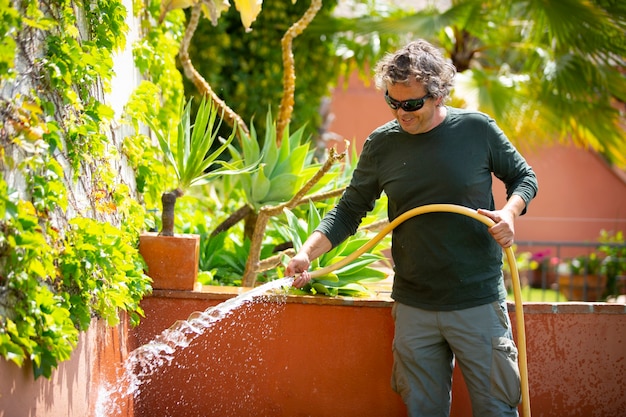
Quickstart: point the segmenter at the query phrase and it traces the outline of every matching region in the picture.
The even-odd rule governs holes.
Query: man
[[[392,254],[395,272],[393,287],[395,334],[393,345],[394,362],[392,386],[402,397],[411,416],[448,416],[451,402],[451,379],[455,358],[461,368],[470,394],[474,417],[516,416],[521,394],[517,355],[506,307],[506,292],[502,275],[502,249],[514,244],[514,220],[524,212],[537,191],[537,181],[534,172],[492,119],[482,113],[445,106],[456,71],[430,43],[418,40],[383,58],[376,68],[376,85],[382,91],[395,119],[378,128],[367,138],[349,186],[335,208],[330,211],[286,267],[286,275],[297,275],[293,285],[300,288],[310,280],[308,270],[310,262],[355,233],[362,219],[384,191],[388,198],[388,215],[390,221],[414,207],[437,203],[456,204],[476,209],[496,223],[490,228],[472,218],[452,213],[433,213],[417,216],[402,223],[392,233]],[[495,210],[492,192],[492,173],[506,185],[507,203],[499,210]]]

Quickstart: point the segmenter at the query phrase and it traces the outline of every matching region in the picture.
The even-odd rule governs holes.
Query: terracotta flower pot
[[[540,268],[532,270],[529,279],[529,285],[533,288],[543,288],[550,289],[557,281],[557,276],[556,272],[552,269],[540,267]]]
[[[147,232],[140,235],[139,250],[147,265],[146,274],[153,279],[152,288],[157,289],[180,290],[193,290],[197,279],[199,260],[199,248],[200,236],[193,234],[183,234],[172,236],[158,236],[158,233]]]
[[[601,298],[606,286],[607,278],[605,275],[598,276],[594,275],[560,275],[558,279],[559,287],[560,292],[570,301],[596,301]]]

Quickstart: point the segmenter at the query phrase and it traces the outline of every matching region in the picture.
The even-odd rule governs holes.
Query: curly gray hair
[[[385,91],[388,85],[408,83],[413,79],[424,85],[426,92],[435,98],[442,97],[444,102],[449,96],[455,80],[456,69],[442,54],[438,49],[428,42],[422,39],[411,42],[392,54],[388,54],[379,61],[375,70],[375,79],[376,87]]]

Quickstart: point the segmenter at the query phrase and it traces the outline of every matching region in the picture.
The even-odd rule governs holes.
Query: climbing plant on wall
[[[150,279],[143,274],[143,262],[136,249],[135,239],[143,224],[143,210],[132,196],[130,182],[119,175],[122,164],[120,151],[112,125],[113,112],[102,97],[110,90],[114,55],[126,42],[126,10],[118,0],[40,2],[33,0],[11,2],[2,0],[0,6],[1,55],[0,68],[1,158],[0,199],[0,355],[21,366],[28,360],[32,362],[35,377],[49,376],[59,362],[68,359],[78,340],[79,332],[87,329],[93,317],[104,319],[110,326],[119,323],[121,311],[126,310],[132,323],[137,323],[142,312],[138,302],[150,288]]]

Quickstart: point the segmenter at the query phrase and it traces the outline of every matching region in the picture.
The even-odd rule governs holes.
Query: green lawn
[[[557,291],[549,289],[544,290],[540,289],[533,288],[526,286],[521,289],[521,296],[523,302],[564,302],[568,300],[565,297]],[[514,298],[512,290],[510,290],[507,299],[510,301],[514,301]]]

